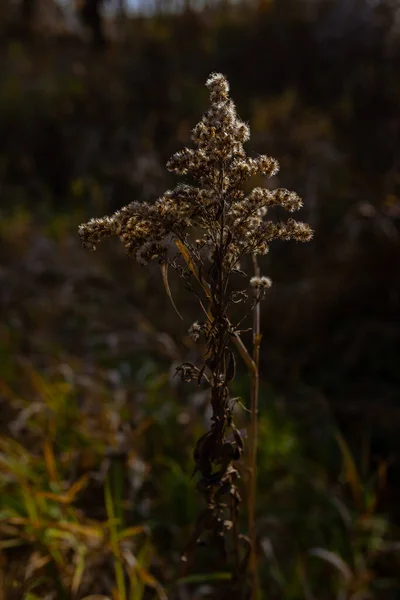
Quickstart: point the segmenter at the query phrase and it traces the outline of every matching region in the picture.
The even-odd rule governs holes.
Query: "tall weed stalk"
[[[165,193],[152,205],[135,201],[109,217],[96,218],[80,226],[79,232],[85,247],[94,250],[103,237],[118,236],[128,252],[143,266],[154,260],[159,261],[166,290],[174,306],[168,282],[168,268],[174,269],[191,292],[197,297],[201,316],[189,327],[189,334],[194,341],[204,339],[206,351],[202,365],[186,361],[176,369],[183,381],[209,386],[212,411],[210,429],[198,440],[194,450],[194,473],[198,473],[197,489],[205,498],[206,506],[197,519],[192,536],[182,555],[183,562],[187,563],[192,556],[200,538],[206,538],[224,562],[228,561],[232,567],[232,579],[228,597],[257,599],[258,595],[257,570],[256,503],[257,429],[259,384],[260,322],[260,303],[273,282],[261,274],[256,257],[266,255],[273,240],[310,241],[313,232],[307,224],[292,219],[282,222],[266,218],[270,209],[278,205],[291,212],[301,209],[302,202],[296,193],[281,188],[273,190],[257,187],[247,194],[242,186],[251,176],[262,175],[270,178],[278,173],[279,165],[275,159],[264,155],[249,158],[242,145],[250,138],[249,127],[237,117],[235,105],[229,96],[229,84],[223,75],[214,72],[206,83],[210,93],[210,108],[191,132],[194,149],[187,148],[173,155],[166,167],[178,175],[189,175],[193,183],[180,184]],[[244,450],[243,438],[234,421],[234,408],[238,400],[230,396],[229,387],[237,372],[234,347],[244,361],[251,377],[248,477],[248,536],[240,534],[238,520],[241,498],[237,485],[239,477],[238,464]],[[253,312],[253,351],[248,349],[242,339],[244,323]],[[237,317],[237,305],[242,305],[242,315]],[[252,275],[248,276],[249,259]]]

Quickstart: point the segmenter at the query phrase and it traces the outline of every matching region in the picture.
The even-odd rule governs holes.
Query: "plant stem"
[[[257,600],[258,596],[258,580],[257,541],[255,517],[256,501],[257,467],[258,420],[259,377],[259,359],[261,338],[260,329],[260,303],[258,302],[254,308],[253,325],[253,361],[255,368],[251,370],[251,404],[249,452],[249,484],[248,507],[248,524],[251,547],[250,562],[249,566],[251,591],[251,600]],[[255,256],[253,256],[254,273],[258,278],[260,275],[260,270]]]

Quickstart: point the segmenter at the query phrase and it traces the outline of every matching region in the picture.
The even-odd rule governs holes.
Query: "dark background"
[[[80,598],[97,592],[124,600],[115,543],[94,552],[82,531],[73,544],[49,533],[63,520],[100,528],[112,510],[103,497],[109,489],[122,526],[147,526],[131,543],[132,556],[144,558],[142,568],[133,576],[123,559],[123,575],[141,599],[156,597],[158,581],[173,599],[220,597],[213,559],[202,549],[190,572],[199,577],[176,584],[180,552],[194,525],[199,504],[191,477],[194,440],[205,431],[207,398],[197,388],[181,387],[172,376],[178,361],[196,359],[198,351],[187,336],[188,325],[199,316],[195,305],[172,275],[170,285],[185,322],[180,321],[167,300],[157,266],[145,269],[130,260],[112,240],[92,255],[81,248],[77,233],[79,223],[114,211],[133,200],[153,201],[174,183],[164,166],[171,154],[188,143],[191,129],[207,108],[205,81],[212,70],[226,74],[240,116],[252,126],[248,153],[266,153],[279,159],[281,171],[271,184],[295,190],[305,199],[301,217],[316,230],[310,245],[277,244],[261,266],[275,283],[263,308],[262,384],[260,430],[259,529],[261,542],[262,598],[331,600],[343,590],[344,598],[399,598],[400,448],[400,236],[400,3],[392,0],[276,0],[143,3],[134,11],[121,0],[56,3],[52,0],[2,1],[0,9],[0,385],[1,417],[0,509],[6,525],[0,531],[3,599],[18,598],[30,587],[31,598]],[[245,371],[240,369],[234,391],[247,401],[248,383]],[[65,493],[83,476],[82,488],[66,502],[47,495]],[[76,573],[78,548],[88,548],[81,580]]]

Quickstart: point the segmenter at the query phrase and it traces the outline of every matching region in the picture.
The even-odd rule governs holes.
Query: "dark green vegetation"
[[[82,250],[76,232],[78,223],[109,212],[135,199],[153,200],[172,184],[163,163],[188,141],[189,130],[207,104],[203,82],[211,70],[223,71],[228,76],[242,117],[252,125],[252,149],[278,157],[282,168],[278,184],[296,190],[306,198],[302,217],[316,229],[315,242],[305,247],[278,246],[262,265],[275,282],[263,311],[262,383],[261,396],[258,513],[263,599],[396,599],[399,595],[399,389],[399,216],[400,42],[389,3],[360,3],[343,12],[343,3],[284,1],[246,8],[127,21],[124,46],[116,40],[100,53],[73,36],[22,38],[4,24],[0,61],[0,176],[1,182],[0,285],[0,409],[0,599],[80,599],[95,593],[111,598],[220,598],[226,574],[207,548],[199,548],[196,564],[182,574],[179,559],[201,504],[190,477],[194,442],[207,429],[206,397],[172,377],[176,364],[197,357],[197,351],[166,299],[158,269],[143,271],[111,241],[92,256]],[[171,277],[174,299],[188,326],[193,320],[193,306]],[[248,381],[244,370],[234,393],[248,400]]]

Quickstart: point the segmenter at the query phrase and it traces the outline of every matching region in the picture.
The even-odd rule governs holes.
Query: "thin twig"
[[[251,543],[251,551],[249,569],[251,584],[251,600],[257,600],[259,587],[258,584],[257,543],[255,514],[256,506],[257,466],[258,422],[259,375],[259,359],[261,339],[260,326],[260,303],[258,302],[254,308],[253,319],[253,363],[251,373],[251,407],[249,451],[249,482],[248,505],[248,519],[249,535]],[[255,256],[253,256],[254,273],[256,277],[260,277],[260,270]]]

